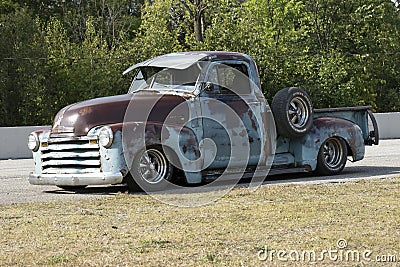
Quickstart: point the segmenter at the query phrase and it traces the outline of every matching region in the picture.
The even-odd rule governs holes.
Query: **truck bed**
[[[332,108],[314,109],[314,118],[325,117],[335,117],[345,119],[350,121],[356,124],[361,128],[366,145],[379,144],[379,132],[376,120],[371,111],[372,107],[370,106],[358,106],[354,107],[346,107]],[[369,118],[370,119],[374,129],[370,131],[368,125]]]

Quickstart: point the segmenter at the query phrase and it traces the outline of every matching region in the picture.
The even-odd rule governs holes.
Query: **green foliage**
[[[376,111],[400,111],[400,10],[391,0],[340,1],[332,0],[289,1],[277,0],[158,0],[154,1],[134,0],[90,0],[74,1],[52,0],[2,0],[0,4],[0,126],[35,124],[50,124],[55,113],[62,107],[71,103],[95,97],[125,93],[130,79],[121,75],[124,69],[137,62],[162,54],[178,51],[203,50],[222,50],[243,52],[253,57],[258,66],[265,96],[270,100],[279,89],[290,86],[300,86],[307,90],[312,97],[315,107],[327,107],[361,105],[372,105]]]
[[[3,57],[0,66],[0,107],[1,125],[8,126],[16,123],[25,124],[33,124],[42,122],[37,117],[41,112],[44,107],[43,99],[44,95],[42,85],[44,78],[44,62],[41,60],[29,60],[28,58],[33,57],[38,58],[45,57],[46,53],[42,45],[43,39],[36,20],[32,18],[31,14],[25,8],[17,8],[15,11],[7,14],[0,15],[0,23],[1,27],[0,36],[1,44],[0,49],[0,53]],[[9,58],[18,58],[18,60],[13,60]]]
[[[95,29],[93,17],[89,17],[86,22],[85,31],[85,38],[82,44],[77,44],[70,41],[66,31],[58,19],[53,18],[47,23],[45,31],[47,36],[45,38],[48,49],[49,57],[54,60],[49,60],[47,63],[48,74],[52,75],[48,80],[47,88],[52,92],[53,105],[52,112],[54,114],[65,105],[91,98],[102,96],[124,93],[126,85],[121,74],[124,67],[118,59],[124,56],[125,52],[119,47],[114,47],[108,48],[107,43],[101,41],[102,32]]]
[[[0,3],[0,14],[6,14],[12,12],[13,12],[19,7],[18,3],[13,2],[15,1],[9,0],[1,0]]]
[[[77,40],[76,36],[71,33],[72,29],[65,26],[67,18],[52,12],[50,17],[45,16],[35,18],[27,8],[19,8],[17,4],[14,11],[1,15],[0,30],[2,63],[0,67],[0,126],[43,124],[50,124],[56,112],[65,105],[95,97],[125,93],[128,84],[122,75],[122,71],[131,63],[118,60],[127,56],[127,45],[126,36],[130,32],[118,31],[116,26],[113,32],[115,36],[111,38],[99,25],[99,19],[91,16],[81,17],[86,24],[82,28],[82,39]],[[128,18],[127,22],[133,20]]]
[[[178,33],[177,29],[173,27],[171,16],[172,9],[171,6],[174,0],[161,0],[151,4],[146,3],[143,9],[142,22],[139,29],[138,38],[134,40],[132,46],[134,49],[133,53],[135,53],[140,60],[144,60],[148,58],[172,52],[182,50],[182,48],[178,41]]]
[[[399,69],[400,38],[399,31],[399,11],[391,1],[336,1],[330,0],[320,1],[316,0],[304,2],[296,1],[264,0],[253,0],[237,6],[237,2],[224,2],[224,15],[214,18],[212,26],[206,32],[205,48],[210,49],[234,50],[247,53],[253,57],[259,66],[260,76],[265,94],[270,101],[278,89],[290,86],[300,86],[305,88],[313,98],[315,107],[327,107],[361,105],[371,105],[378,111],[399,111],[400,80]]]

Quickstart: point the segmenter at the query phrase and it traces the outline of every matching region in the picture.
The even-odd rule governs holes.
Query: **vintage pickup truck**
[[[123,73],[132,75],[132,83],[127,94],[94,99],[69,105],[58,112],[51,128],[30,133],[27,146],[32,150],[36,169],[29,175],[29,183],[37,185],[54,185],[71,190],[93,185],[128,183],[129,190],[160,190],[178,182],[183,185],[198,184],[217,179],[227,173],[237,177],[248,177],[256,174],[263,176],[285,172],[307,172],[323,175],[339,174],[348,160],[357,161],[363,159],[366,145],[377,145],[379,141],[378,128],[369,107],[357,107],[313,109],[310,98],[304,90],[294,87],[282,89],[275,95],[270,108],[261,91],[261,86],[256,65],[249,55],[230,52],[187,52],[164,55],[136,64]],[[374,129],[369,129],[368,117],[372,123]]]

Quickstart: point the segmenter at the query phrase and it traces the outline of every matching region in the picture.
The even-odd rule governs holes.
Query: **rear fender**
[[[312,170],[316,170],[318,152],[322,144],[330,137],[339,137],[345,140],[350,149],[348,154],[353,157],[353,161],[357,161],[364,158],[365,150],[365,146],[363,137],[363,133],[360,127],[353,122],[339,118],[331,117],[319,117],[321,118],[314,119],[312,128],[308,134],[301,138],[291,140],[290,145],[290,151],[295,157],[296,166],[303,166]]]

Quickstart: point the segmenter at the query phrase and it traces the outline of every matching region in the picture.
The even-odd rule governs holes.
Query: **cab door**
[[[260,136],[262,133],[254,111],[260,110],[260,103],[254,94],[249,77],[249,66],[246,62],[238,61],[226,61],[210,63],[200,96],[200,102],[202,114],[202,123],[203,139],[209,139],[215,144],[204,149],[204,164],[203,169],[220,169],[228,166],[234,168],[238,167],[242,168],[248,166],[257,165],[260,156],[261,144]]]

